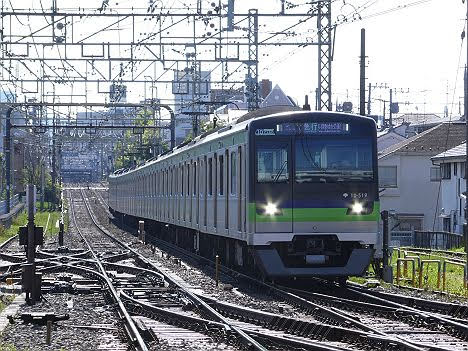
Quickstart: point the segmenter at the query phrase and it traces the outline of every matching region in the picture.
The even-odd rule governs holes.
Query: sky
[[[360,32],[362,27],[366,29],[367,83],[395,88],[394,101],[400,102],[400,112],[422,112],[443,114],[447,99],[449,103],[448,112],[456,116],[460,110],[458,104],[463,94],[463,68],[467,60],[466,47],[466,39],[462,48],[461,34],[465,24],[466,5],[460,0],[455,1],[439,0],[426,1],[416,5],[378,16],[366,18],[369,14],[374,14],[406,4],[415,3],[416,1],[379,0],[361,13],[363,20],[342,24],[337,27],[332,75],[333,103],[349,99],[357,108],[359,101],[359,76]],[[270,71],[272,80],[302,103],[303,99],[303,91],[309,91],[312,95],[317,82],[316,47],[308,47]],[[374,98],[389,100],[389,89],[373,88],[370,95]],[[372,113],[382,113],[383,103],[373,100],[371,105]],[[342,2],[338,1],[333,8],[334,16],[343,10],[339,6]],[[346,0],[347,3],[353,3],[356,7],[368,1],[354,1]],[[401,105],[406,102],[412,102],[408,105]],[[291,79],[291,77],[302,77],[299,79]],[[463,100],[461,107],[463,112]]]
[[[372,114],[381,114],[383,110],[382,100],[389,100],[389,88],[394,88],[394,101],[399,102],[401,112],[420,112],[443,114],[447,104],[449,115],[457,116],[459,112],[459,103],[463,93],[463,67],[466,62],[466,40],[462,43],[461,36],[465,23],[466,5],[459,0],[333,0],[332,22],[337,23],[332,70],[332,104],[353,101],[356,113],[358,104],[360,39],[360,28],[366,28],[367,83],[372,83]],[[261,47],[259,49],[259,79],[270,79],[302,105],[307,93],[313,102],[317,82],[317,47]],[[188,7],[195,8],[196,0],[109,0],[106,12],[133,6],[146,9],[151,3],[181,9]],[[249,8],[258,8],[260,12],[278,13],[281,8],[281,0],[235,0],[235,12],[245,13]],[[312,19],[293,29],[294,35],[287,37],[276,36],[274,40],[278,41],[316,39],[316,20]],[[44,9],[49,9],[53,0],[3,0],[5,7]],[[93,38],[97,40],[128,40],[129,25],[122,22],[121,27],[103,31]],[[260,18],[260,38],[276,33],[292,23],[275,18],[266,23]],[[82,37],[104,27],[104,22],[84,17],[75,28],[75,35],[81,31]],[[149,94],[150,84],[129,86],[128,101],[137,102]],[[307,10],[315,0],[293,0],[285,2],[287,12]],[[72,92],[103,100],[102,86],[96,88],[90,84],[84,91],[75,85]],[[154,19],[140,20],[137,36],[143,37],[159,27]],[[18,29],[25,32],[40,27],[46,19],[41,17],[32,18]],[[102,5],[103,0],[78,0],[72,3],[74,7],[88,7],[96,9]],[[158,87],[158,94],[167,98],[171,93],[170,84],[162,89]],[[190,22],[175,29],[174,36],[190,29]],[[28,68],[19,65],[15,70],[27,73],[26,69],[36,72],[32,63],[28,63]],[[203,7],[207,9],[219,0],[201,0]],[[58,0],[59,9],[65,9],[72,6],[70,2]],[[159,76],[162,69],[158,66],[155,70],[145,74]],[[49,50],[57,53],[57,46],[50,46]],[[173,77],[169,71],[163,76],[169,79]],[[49,71],[63,69],[60,64]],[[246,72],[241,70],[238,75],[241,79]],[[77,74],[67,66],[70,75]],[[116,74],[118,67],[114,65],[112,73]],[[82,72],[85,68],[76,66],[77,70]],[[62,89],[63,85],[58,85],[57,90]],[[222,4],[226,4],[228,0],[222,0]],[[218,27],[215,22],[213,32]]]

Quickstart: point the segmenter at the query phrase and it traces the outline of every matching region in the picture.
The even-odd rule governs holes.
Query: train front
[[[316,112],[271,116],[252,121],[249,128],[250,167],[249,198],[249,219],[251,236],[249,244],[253,246],[256,263],[260,265],[266,275],[273,277],[307,277],[311,276],[334,277],[344,277],[354,275],[362,275],[372,258],[377,239],[379,215],[376,139],[376,126],[372,119],[342,113]]]

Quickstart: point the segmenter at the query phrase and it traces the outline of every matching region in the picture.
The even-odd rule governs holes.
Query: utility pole
[[[41,189],[40,206],[40,210],[43,211],[44,207],[45,186],[45,163],[43,158],[41,161]]]
[[[10,208],[11,186],[11,118],[12,108],[8,108],[6,116],[6,121],[4,150],[6,163],[6,213],[10,213]]]
[[[468,194],[468,44],[467,45],[467,54],[466,58],[467,66],[465,66],[464,85],[464,112],[466,128],[466,135],[467,137],[465,143],[466,143],[465,168],[465,176],[466,180],[465,187],[465,196]],[[466,256],[465,275],[465,279],[468,279],[468,224],[467,220],[468,214],[468,198],[465,197],[465,210],[464,233],[465,250]],[[465,2],[467,7],[466,12],[466,22],[468,25],[468,1]],[[465,287],[467,287],[468,281],[465,282]],[[468,38],[466,38],[466,42],[468,42]]]
[[[392,113],[393,94],[393,89],[390,89],[390,93],[389,108],[389,128],[391,129],[393,128]]]
[[[365,114],[365,57],[366,59],[365,52],[365,30],[363,27],[361,30],[361,46],[360,67],[360,115],[364,116]]]
[[[368,94],[367,111],[367,115],[370,116],[371,114],[371,89],[372,87],[370,82],[368,85]]]

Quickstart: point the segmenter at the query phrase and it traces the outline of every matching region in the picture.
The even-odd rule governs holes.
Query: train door
[[[194,216],[195,218],[194,223],[198,228],[199,220],[199,209],[200,205],[199,196],[199,179],[198,181],[199,175],[199,168],[200,162],[199,157],[194,163],[193,181],[194,193],[194,197],[195,207]]]
[[[226,181],[225,182],[226,187],[225,194],[225,211],[224,215],[225,219],[225,229],[229,230],[229,208],[230,194],[229,187],[230,173],[229,154],[229,150],[225,150],[225,160],[226,168],[225,177]]]
[[[256,232],[283,232],[287,233],[292,232],[293,226],[292,222],[293,216],[292,177],[291,142],[289,138],[283,138],[262,136],[256,138],[255,147],[255,172],[254,199],[255,203],[250,206],[254,206]]]
[[[218,189],[218,168],[217,155],[215,152],[213,159],[213,211],[214,219],[213,221],[213,225],[216,231],[217,225],[217,215],[218,211],[217,206],[218,195],[217,197]]]
[[[208,190],[207,186],[208,182],[208,175],[207,171],[208,167],[208,163],[207,156],[204,156],[203,167],[204,170],[203,175],[203,179],[204,185],[203,183],[204,199],[204,204],[203,209],[204,207],[203,214],[203,224],[206,230],[207,224],[207,209],[208,204],[207,200],[208,196]]]

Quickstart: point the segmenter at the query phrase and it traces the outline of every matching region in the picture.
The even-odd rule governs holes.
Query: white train
[[[297,111],[281,113],[243,120],[196,139],[134,169],[117,171],[109,180],[109,206],[116,218],[133,225],[143,218],[148,235],[156,235],[211,257],[218,254],[224,263],[249,268],[259,268],[264,275],[271,277],[305,277],[314,276],[343,277],[362,274],[372,259],[378,235],[379,208],[375,122],[371,119],[344,113]]]

